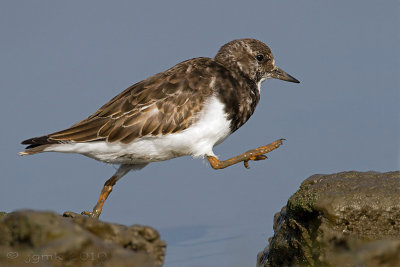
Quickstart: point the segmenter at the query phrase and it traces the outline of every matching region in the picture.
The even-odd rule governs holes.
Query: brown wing
[[[48,140],[83,142],[101,140],[112,142],[119,141],[123,143],[128,143],[140,137],[146,136],[163,135],[178,132],[187,128],[196,121],[196,114],[202,109],[207,97],[211,96],[213,92],[210,87],[211,75],[207,68],[214,64],[211,59],[203,58],[198,58],[183,62],[164,72],[151,77],[130,87],[115,97],[88,118],[65,130],[48,135]]]

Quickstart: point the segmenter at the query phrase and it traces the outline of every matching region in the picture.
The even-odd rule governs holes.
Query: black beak
[[[275,67],[275,69],[271,72],[270,77],[273,78],[282,80],[290,82],[299,83],[301,82],[297,80],[297,79],[293,77],[281,69],[277,67]]]

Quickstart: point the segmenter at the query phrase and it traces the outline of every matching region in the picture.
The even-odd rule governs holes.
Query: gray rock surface
[[[400,171],[383,173],[371,172],[357,172],[353,171],[326,175],[315,175],[308,178],[301,184],[300,188],[288,201],[287,205],[274,217],[274,236],[269,239],[269,245],[258,254],[258,266],[374,266],[400,266]]]
[[[51,212],[42,212],[27,210],[23,210],[10,213],[0,213],[0,266],[26,266],[33,263],[37,266],[121,266],[158,267],[163,264],[166,246],[165,242],[161,240],[157,231],[151,227],[135,225],[127,226],[104,222],[73,213],[66,213],[62,216]]]

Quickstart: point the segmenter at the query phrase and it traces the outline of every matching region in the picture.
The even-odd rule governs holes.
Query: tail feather
[[[63,141],[51,139],[48,135],[44,135],[46,136],[42,136],[28,139],[21,142],[21,144],[25,145],[29,145],[25,148],[27,150],[17,153],[20,155],[30,155],[42,152],[44,152],[45,148],[49,147],[50,145],[55,144],[63,143]]]
[[[49,144],[53,144],[60,143],[60,141],[58,140],[50,139],[49,135],[43,135],[45,136],[36,137],[25,140],[20,143],[24,145],[29,145],[24,149],[30,149],[39,146]]]
[[[21,156],[30,155],[38,153],[45,152],[45,149],[50,146],[52,145],[39,145],[41,146],[37,146],[33,148],[28,149],[24,151],[17,153]]]

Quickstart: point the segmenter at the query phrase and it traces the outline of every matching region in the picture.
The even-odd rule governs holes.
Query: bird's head
[[[237,71],[259,85],[267,79],[273,78],[295,83],[299,83],[299,81],[276,66],[274,58],[270,49],[267,45],[262,42],[255,39],[237,39],[239,40],[234,40],[222,46],[215,57],[215,61],[221,64],[232,71]]]

